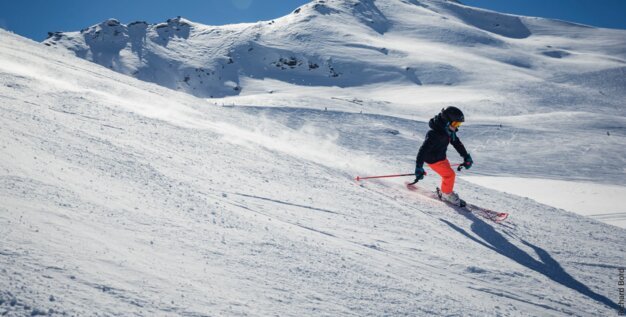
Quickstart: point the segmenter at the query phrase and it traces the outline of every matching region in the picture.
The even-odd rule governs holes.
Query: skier
[[[423,168],[424,162],[442,177],[441,190],[441,199],[458,206],[465,206],[465,202],[453,191],[455,179],[455,172],[451,167],[450,163],[446,157],[447,146],[451,143],[459,154],[464,158],[464,162],[461,166],[469,169],[473,164],[473,160],[456,134],[460,126],[464,121],[464,116],[461,110],[455,107],[451,106],[444,109],[429,121],[429,125],[430,129],[427,133],[424,141],[419,150],[416,158],[415,181],[416,182],[424,178],[425,172]]]

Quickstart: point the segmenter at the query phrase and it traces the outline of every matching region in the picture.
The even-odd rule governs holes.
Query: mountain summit
[[[247,79],[269,79],[300,86],[324,86],[355,87],[379,83],[391,83],[418,86],[457,86],[478,83],[485,89],[499,90],[499,83],[490,81],[494,72],[505,72],[521,86],[528,86],[529,80],[555,82],[548,74],[574,73],[581,75],[602,69],[623,67],[626,56],[623,46],[624,31],[600,29],[559,21],[510,15],[469,7],[454,1],[433,0],[317,0],[296,9],[289,15],[273,20],[246,24],[211,26],[196,23],[177,17],[155,25],[140,21],[127,24],[111,19],[77,32],[52,32],[44,44],[73,51],[77,56],[130,76],[201,97],[219,97],[241,95],[247,88]],[[586,68],[578,63],[586,57]]]

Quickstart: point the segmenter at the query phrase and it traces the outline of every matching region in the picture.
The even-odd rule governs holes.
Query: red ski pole
[[[413,176],[416,174],[412,173],[410,174],[398,174],[388,175],[374,176],[370,176],[364,177],[358,176],[354,179],[357,181],[359,181],[369,179],[388,178],[400,177],[407,176]],[[458,166],[459,168],[465,164],[463,163],[459,163],[461,164],[451,164],[451,166]],[[424,171],[424,175],[427,175],[426,171],[425,173]]]
[[[416,174],[412,173],[410,174],[402,174],[388,175],[374,176],[362,177],[358,176],[355,178],[357,182],[358,181],[359,181],[367,179],[387,178],[399,177],[408,176],[413,176]],[[424,173],[425,175],[427,174],[425,173]]]

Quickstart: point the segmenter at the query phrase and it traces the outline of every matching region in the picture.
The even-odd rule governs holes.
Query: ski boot
[[[455,206],[464,207],[466,206],[466,202],[463,200],[459,198],[458,194],[457,193],[453,192],[446,194],[447,193],[442,193],[440,189],[438,187],[437,189],[437,194],[439,198],[443,201]]]

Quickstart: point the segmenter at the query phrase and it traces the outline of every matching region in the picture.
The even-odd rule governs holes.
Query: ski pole
[[[408,176],[413,176],[416,174],[412,173],[410,174],[400,174],[390,175],[372,176],[362,177],[358,176],[355,178],[357,182],[358,181],[359,181],[367,179],[387,178],[397,177]]]
[[[412,173],[410,174],[396,174],[390,175],[370,176],[365,177],[357,176],[354,180],[359,181],[369,179],[388,178],[400,177],[407,176],[413,176],[416,174]],[[462,163],[458,164],[451,164],[451,166],[458,166],[458,170],[459,172],[464,164],[465,163]],[[426,171],[425,173],[424,171],[424,175],[427,175]]]

